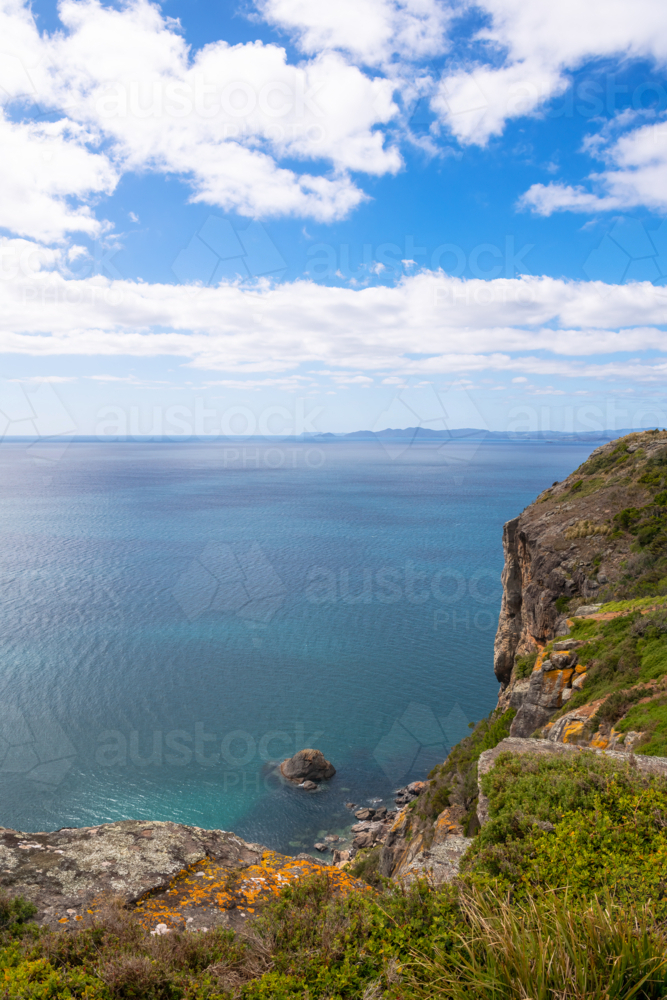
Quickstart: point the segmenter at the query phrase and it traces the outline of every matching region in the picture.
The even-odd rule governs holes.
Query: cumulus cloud
[[[590,212],[629,208],[643,205],[661,212],[667,210],[667,122],[661,121],[637,128],[617,139],[606,147],[599,144],[595,147],[597,155],[604,157],[609,165],[603,172],[591,174],[589,179],[594,190],[590,191],[580,185],[575,187],[556,183],[532,185],[520,200],[520,205],[546,217],[556,211]]]
[[[77,231],[98,236],[104,226],[94,216],[89,205],[82,202],[94,195],[111,194],[119,176],[105,156],[91,151],[85,146],[92,136],[80,126],[64,120],[53,123],[17,123],[10,120],[0,108],[0,145],[2,152],[0,159],[0,225],[14,233],[48,242],[61,239],[66,233]]]
[[[547,100],[563,91],[569,84],[568,73],[590,60],[614,57],[629,59],[648,58],[663,66],[667,58],[667,8],[661,0],[643,0],[630,4],[622,0],[589,0],[585,4],[570,0],[560,3],[543,0],[482,0],[479,6],[489,16],[489,24],[477,34],[478,40],[488,48],[488,61],[464,65],[445,74],[433,100],[433,108],[461,143],[485,145],[492,136],[500,134],[506,121],[534,112]]]
[[[489,371],[654,380],[664,378],[667,361],[590,363],[590,356],[643,351],[664,352],[665,289],[642,282],[611,286],[596,282],[574,282],[529,276],[489,281],[452,278],[442,273],[422,272],[393,287],[381,286],[359,290],[323,286],[305,280],[274,285],[264,280],[249,285],[227,284],[207,288],[109,280],[100,276],[83,280],[67,279],[56,270],[38,269],[0,282],[0,351],[38,356],[66,355],[155,357],[168,354],[197,369],[224,372],[237,379],[264,372],[264,377],[292,378],[301,365],[318,363],[341,384],[369,385],[375,372],[383,377]]]
[[[447,47],[445,32],[452,14],[452,7],[437,0],[339,0],[335,5],[325,0],[260,0],[258,6],[268,21],[288,30],[295,35],[302,50],[310,54],[332,49],[342,50],[361,63],[371,66],[387,63],[394,57],[404,60],[424,59],[440,53]]]
[[[397,172],[401,165],[400,155],[381,129],[397,114],[389,79],[369,76],[335,52],[321,53],[297,66],[290,64],[283,48],[262,42],[234,45],[219,40],[193,53],[186,44],[175,23],[146,0],[131,0],[120,9],[104,6],[97,0],[64,0],[58,9],[65,31],[40,36],[26,7],[15,0],[4,0],[0,17],[6,55],[0,55],[0,86],[20,119],[18,99],[26,94],[63,117],[56,125],[1,119],[0,138],[6,151],[0,171],[6,193],[0,223],[14,232],[50,241],[76,229],[94,236],[101,229],[90,208],[93,195],[110,194],[122,172],[147,170],[179,176],[191,187],[192,199],[254,217],[296,214],[326,221],[343,217],[366,197],[348,173],[353,170],[375,175]],[[295,168],[295,161],[317,161],[317,170]]]

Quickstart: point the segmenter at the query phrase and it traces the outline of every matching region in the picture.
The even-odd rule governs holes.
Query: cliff
[[[433,770],[416,800],[400,811],[382,846],[379,864],[383,874],[400,876],[452,836],[473,835],[479,827],[477,761],[505,738],[542,738],[550,744],[667,756],[667,597],[667,497],[667,431],[649,431],[629,435],[597,448],[582,465],[563,481],[554,484],[504,527],[503,595],[494,650],[494,671],[501,684],[497,710],[453,750],[443,764]]]
[[[632,613],[632,607],[608,611],[604,605],[634,598],[638,605],[643,597],[659,598],[667,589],[664,585],[665,529],[667,522],[667,433],[653,431],[629,435],[596,449],[586,462],[563,481],[546,490],[538,499],[504,527],[503,595],[494,652],[494,671],[501,685],[498,707],[518,710],[511,726],[511,736],[528,737],[545,725],[587,682],[586,657],[580,650],[590,644],[572,633],[575,619],[610,620],[611,616]]]
[[[35,922],[46,927],[77,926],[115,902],[129,909],[146,930],[169,929],[205,930],[216,927],[237,929],[267,901],[275,898],[287,884],[325,872],[332,888],[343,892],[363,884],[307,855],[284,856],[225,831],[201,829],[170,822],[150,822],[129,820],[92,827],[60,830],[50,833],[25,833],[0,827],[0,894],[21,895],[36,907]]]
[[[366,809],[356,813],[353,866],[347,852],[334,853],[334,866],[322,866],[311,857],[286,858],[223,831],[206,831],[174,824],[129,822],[46,834],[26,834],[0,829],[0,888],[21,893],[37,905],[40,923],[69,923],[96,909],[97,900],[115,895],[134,908],[148,927],[161,922],[205,926],[236,926],[285,885],[321,870],[336,888],[345,891],[356,884],[347,872],[405,877],[429,870],[437,881],[450,880],[479,826],[478,760],[505,739],[537,737],[555,744],[667,756],[667,485],[667,431],[634,433],[596,449],[585,463],[562,482],[553,484],[504,528],[503,596],[495,645],[494,669],[501,686],[497,709],[458,744],[426,780],[399,791],[397,813]]]

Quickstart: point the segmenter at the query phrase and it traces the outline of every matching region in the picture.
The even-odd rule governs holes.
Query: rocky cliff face
[[[536,664],[546,643],[569,634],[568,616],[584,608],[629,592],[635,567],[630,567],[634,538],[619,519],[623,512],[650,510],[655,493],[652,470],[661,466],[667,453],[667,433],[645,431],[605,445],[595,450],[586,463],[563,481],[546,490],[538,499],[504,527],[503,540],[505,565],[502,577],[503,597],[494,652],[494,671],[501,684],[499,707],[517,709],[510,734],[519,737],[530,736],[562,706],[575,679],[575,657],[563,650],[548,661]]]
[[[494,653],[494,669],[501,686],[496,712],[450,752],[446,761],[432,772],[417,800],[399,812],[383,843],[380,869],[384,875],[402,876],[435,850],[443,850],[461,836],[474,834],[481,818],[477,815],[477,764],[504,738],[548,749],[583,747],[626,752],[646,744],[647,732],[628,730],[626,714],[643,705],[656,717],[656,706],[665,706],[663,743],[667,749],[667,611],[650,611],[652,596],[667,595],[667,432],[652,431],[634,434],[601,446],[563,482],[555,483],[504,527],[503,595]],[[602,602],[646,597],[648,608],[597,613]],[[661,634],[650,663],[644,662],[644,635]],[[649,616],[644,630],[638,620],[645,611]],[[613,619],[624,615],[622,628]]]

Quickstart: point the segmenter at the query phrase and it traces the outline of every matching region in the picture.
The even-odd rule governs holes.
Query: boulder
[[[370,808],[362,808],[355,812],[355,817],[359,820],[369,820],[373,818],[375,814],[375,810]]]
[[[324,756],[320,750],[314,749],[303,749],[290,758],[280,763],[280,771],[285,778],[300,785],[306,781],[317,782],[331,778],[336,772],[334,767]]]
[[[353,843],[353,847],[360,849],[369,848],[373,846],[375,839],[372,832],[361,832],[355,836]]]

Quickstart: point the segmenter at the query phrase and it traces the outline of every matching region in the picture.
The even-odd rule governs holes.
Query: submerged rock
[[[280,772],[287,779],[300,785],[306,782],[318,782],[331,778],[336,772],[334,767],[324,756],[320,750],[314,749],[303,749],[290,758],[280,763]]]

